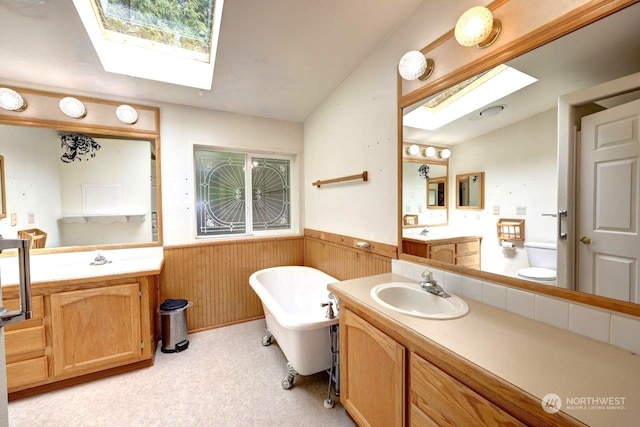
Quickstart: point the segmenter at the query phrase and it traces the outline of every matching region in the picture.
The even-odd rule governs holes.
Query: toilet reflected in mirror
[[[557,247],[556,243],[531,242],[525,242],[524,245],[529,263],[529,267],[517,270],[517,276],[523,279],[539,282],[550,285],[556,285],[557,254]]]

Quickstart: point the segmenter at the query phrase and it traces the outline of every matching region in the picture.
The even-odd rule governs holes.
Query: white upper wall
[[[193,154],[193,145],[200,145],[238,149],[257,150],[274,153],[288,153],[298,155],[298,168],[302,166],[303,138],[303,129],[301,124],[230,113],[167,104],[160,106],[161,151],[163,232],[165,246],[195,242],[195,228]],[[304,218],[300,209],[300,218]]]
[[[477,5],[488,5],[490,1],[461,0],[453,2],[446,0],[425,0],[394,34],[380,44],[343,83],[306,121],[304,127],[305,158],[303,186],[305,197],[305,224],[307,228],[352,236],[394,245],[398,243],[397,91],[397,65],[401,56],[408,50],[421,49],[453,28],[459,16],[470,7]],[[311,187],[312,182],[319,179],[329,179],[359,173],[365,170],[369,171],[369,182],[355,181],[318,188]]]

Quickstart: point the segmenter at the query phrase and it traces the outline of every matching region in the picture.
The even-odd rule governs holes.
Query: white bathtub
[[[269,344],[269,332],[273,335],[288,361],[288,365],[301,375],[309,375],[331,368],[331,345],[329,327],[338,323],[337,311],[335,307],[335,300],[329,299],[327,285],[339,280],[321,271],[310,267],[294,266],[284,266],[259,270],[250,276],[249,283],[262,302],[268,330],[267,335],[263,341],[264,346]],[[334,301],[335,319],[329,319],[325,317],[327,309],[320,304],[329,301]],[[289,379],[290,388],[295,373]],[[284,380],[283,387],[288,389]]]

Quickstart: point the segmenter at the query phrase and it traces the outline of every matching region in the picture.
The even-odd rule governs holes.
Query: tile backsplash
[[[401,260],[392,260],[392,272],[417,282],[421,280],[421,273],[427,269],[433,272],[433,276],[446,291],[460,296],[478,301],[532,319],[614,345],[640,355],[640,318],[576,303],[561,299],[508,287],[497,283],[489,282]]]

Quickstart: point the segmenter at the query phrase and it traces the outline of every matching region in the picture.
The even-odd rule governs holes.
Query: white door
[[[639,178],[640,144],[639,130],[640,122],[640,99],[629,103],[596,113],[582,118],[582,133],[579,155],[578,221],[577,228],[577,278],[578,290],[602,296],[633,302],[640,303],[639,276],[638,268],[640,257]]]

